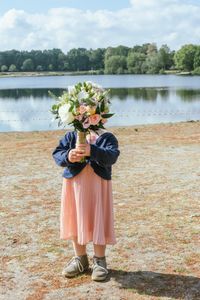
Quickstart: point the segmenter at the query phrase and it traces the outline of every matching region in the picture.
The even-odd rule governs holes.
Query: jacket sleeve
[[[71,140],[72,136],[69,131],[59,142],[59,144],[52,153],[52,155],[55,161],[58,166],[65,167],[72,166],[73,164],[68,159],[68,154],[71,149]]]
[[[120,152],[118,148],[118,142],[114,135],[112,135],[109,139],[109,141],[104,145],[106,146],[99,146],[95,144],[91,144],[91,150],[90,159],[95,161],[101,165],[108,166],[110,166],[116,162]]]

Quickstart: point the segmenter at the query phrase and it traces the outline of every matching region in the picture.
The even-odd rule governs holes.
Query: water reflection
[[[182,101],[193,101],[200,100],[200,91],[199,89],[195,90],[191,89],[178,89],[176,92],[179,97],[180,97]]]
[[[163,100],[168,100],[174,93],[178,97],[183,101],[193,101],[200,100],[200,89],[185,89],[153,88],[111,88],[109,94],[111,99],[117,98],[122,101],[124,101],[128,98],[133,98],[133,100],[152,101],[156,102],[159,97]],[[41,99],[49,97],[48,91],[50,91],[57,96],[60,96],[64,90],[59,88],[49,89],[34,89],[10,89],[0,90],[0,100],[5,98],[8,99],[17,100],[21,98],[27,98],[27,101],[30,97],[33,98],[41,98]]]
[[[108,126],[118,126],[140,124],[196,120],[200,120],[200,89],[160,88],[114,88],[110,89],[111,108],[115,115],[108,123]],[[64,89],[57,88],[49,89],[44,88],[36,89],[12,89],[0,90],[0,131],[20,131],[43,130],[51,130],[58,129],[57,122],[51,123],[52,116],[50,112],[51,105],[56,101],[48,96],[49,90],[57,96],[61,95]]]
[[[35,98],[45,98],[49,96],[48,93],[48,89],[7,89],[5,90],[0,90],[0,99],[6,98],[10,98],[14,100],[17,100],[24,97],[29,99],[30,97]],[[64,90],[65,89],[50,89],[52,93],[56,95],[57,96],[61,95]]]
[[[131,97],[135,100],[139,100],[156,101],[159,94],[163,99],[167,99],[169,96],[169,90],[167,89],[146,88],[135,88],[133,89],[119,88],[117,89],[112,89],[110,90],[110,94],[111,98],[116,97],[117,97],[122,101],[127,99],[127,97]]]

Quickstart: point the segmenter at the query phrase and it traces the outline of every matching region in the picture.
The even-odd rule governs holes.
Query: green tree
[[[142,66],[146,58],[146,55],[142,53],[138,52],[130,52],[127,58],[127,64],[128,72],[131,73],[135,74],[139,74],[144,72],[144,68],[143,70]]]
[[[89,59],[88,50],[84,48],[80,48],[76,49],[71,49],[67,54],[66,62],[68,62],[70,71],[81,71],[90,70],[90,64]]]
[[[125,73],[125,72],[127,68],[127,64],[126,57],[124,56],[114,55],[116,56],[111,56],[105,60],[105,73],[108,74],[120,74]]]
[[[171,52],[169,47],[166,45],[162,45],[158,52],[161,68],[164,70],[170,69],[172,67],[173,63],[174,52]]]
[[[16,66],[13,64],[11,64],[9,68],[9,72],[16,72],[17,70]]]
[[[53,65],[51,64],[49,64],[48,69],[49,71],[53,71]]]
[[[59,49],[55,48],[51,50],[44,50],[43,53],[43,61],[42,65],[44,70],[49,70],[49,65],[52,65],[52,70],[57,71],[62,69],[63,65],[63,57],[64,53]]]
[[[200,67],[200,46],[198,46],[197,45],[195,54],[194,59],[194,67],[193,65],[194,69],[195,69],[199,67]]]
[[[1,72],[7,72],[8,71],[8,67],[6,65],[2,65],[1,68]]]
[[[106,60],[111,56],[127,56],[130,50],[130,48],[125,46],[119,45],[121,46],[115,47],[108,47],[105,52],[105,60]]]
[[[24,71],[34,71],[34,65],[32,59],[29,58],[27,59],[23,62],[22,69]]]
[[[148,55],[144,64],[143,68],[143,72],[145,72],[149,74],[158,74],[162,68],[161,61],[160,63],[160,58],[158,53],[156,53],[152,55]]]
[[[105,69],[104,68],[104,61],[105,49],[101,48],[99,48],[95,50],[90,49],[88,54],[89,58],[90,65],[90,69],[97,70]]]
[[[130,48],[129,54],[131,52],[136,53],[134,52],[146,54],[143,49],[143,47],[139,45],[135,45],[131,50]]]
[[[58,56],[58,69],[59,71],[63,71],[64,70],[66,66],[66,62],[64,61],[66,61],[66,57],[64,53],[59,53]]]
[[[189,71],[193,70],[194,66],[194,60],[197,49],[197,46],[192,44],[188,44],[181,47],[181,49],[177,51],[174,58],[175,60],[176,68],[179,68],[177,69],[185,71]]]
[[[21,70],[21,68],[25,59],[27,58],[27,53],[24,51],[17,51],[15,58],[14,64],[15,64],[17,69],[20,70]]]
[[[31,58],[33,62],[34,66],[42,66],[42,70],[46,70],[48,69],[47,60],[47,56],[43,51],[39,50],[32,50],[29,54],[29,58]],[[36,68],[37,71],[37,67]]]
[[[2,52],[0,52],[0,65],[1,67],[4,63],[4,53]]]
[[[41,72],[39,71],[43,71],[43,67],[40,65],[39,64],[36,68],[36,71]]]
[[[193,70],[195,71],[192,71],[192,74],[195,75],[200,75],[200,67],[198,67]]]

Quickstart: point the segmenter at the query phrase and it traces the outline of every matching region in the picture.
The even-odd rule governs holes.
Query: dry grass
[[[1,200],[0,204],[1,228],[0,250],[1,254],[1,269],[0,278],[1,290],[0,299],[25,299],[30,300],[49,299],[132,299],[136,300],[145,299],[200,299],[200,271],[199,267],[200,255],[199,235],[200,231],[199,223],[200,219],[199,205],[200,193],[200,122],[183,122],[174,124],[143,125],[139,126],[112,128],[119,140],[121,153],[118,163],[113,167],[113,184],[115,219],[115,226],[118,243],[114,246],[107,246],[107,259],[110,272],[108,280],[104,283],[91,282],[90,273],[68,280],[61,277],[60,273],[65,263],[73,254],[70,242],[59,240],[59,223],[60,201],[62,179],[61,175],[62,169],[56,166],[52,158],[51,153],[64,133],[64,131],[4,133],[0,133],[0,163],[1,185],[0,190]],[[92,244],[88,244],[88,251],[91,258],[93,254]]]

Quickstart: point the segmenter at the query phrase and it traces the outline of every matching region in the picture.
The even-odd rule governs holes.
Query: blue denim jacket
[[[77,134],[76,131],[71,131],[66,133],[64,137],[60,140],[58,145],[53,152],[52,155],[57,165],[65,168],[62,176],[66,178],[71,178],[80,173],[83,168],[89,163],[93,169],[96,174],[105,179],[110,180],[112,175],[112,165],[116,162],[120,152],[118,148],[118,141],[114,135],[109,132],[105,132],[97,138],[95,143],[91,145],[91,153],[90,157],[86,157],[86,161],[82,163],[78,162],[72,163],[68,160],[68,154],[71,149],[75,148]]]

